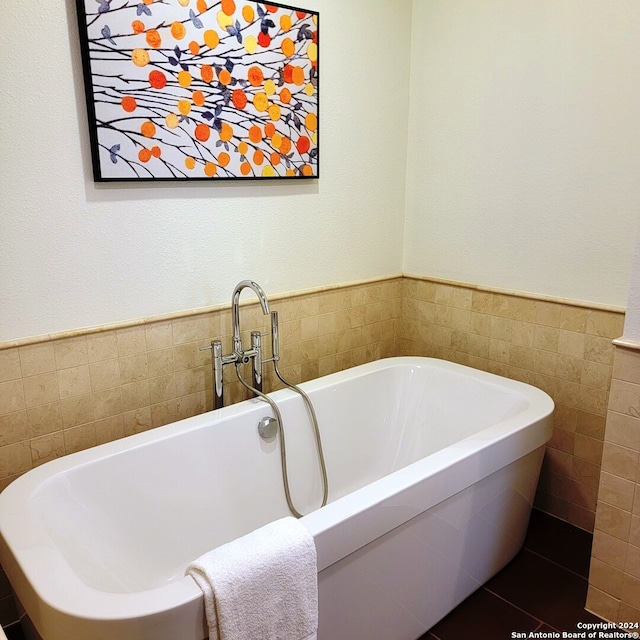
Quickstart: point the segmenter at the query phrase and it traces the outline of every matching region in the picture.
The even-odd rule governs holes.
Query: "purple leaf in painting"
[[[102,28],[101,32],[102,36],[107,39],[110,43],[116,45],[116,41],[112,38],[111,33],[110,26],[106,25]]]
[[[111,162],[114,164],[117,164],[118,160],[117,154],[121,148],[120,144],[114,144],[109,150]]]
[[[136,8],[136,12],[138,16],[144,15],[151,16],[152,14],[150,8],[146,5],[142,3],[139,3]]]
[[[263,18],[263,19],[261,23],[261,32],[264,34],[268,34],[269,27],[270,28],[274,28],[275,24],[271,19],[267,18]]]
[[[109,0],[96,0],[96,1],[99,5],[98,9],[98,13],[100,14],[108,12],[110,8]]]
[[[202,113],[202,117],[206,120],[211,120],[215,117],[214,116],[210,111],[206,111]]]
[[[307,24],[301,26],[298,32],[297,39],[298,42],[305,40],[313,39],[313,34]]]
[[[202,22],[192,9],[190,9],[189,14],[191,20],[194,26],[198,29],[202,29],[204,26]]]

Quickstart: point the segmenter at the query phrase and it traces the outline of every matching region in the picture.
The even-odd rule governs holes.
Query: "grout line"
[[[538,627],[543,624],[548,626],[552,626],[547,621],[541,620],[538,616],[534,615],[530,612],[523,609],[517,605],[498,594],[494,592],[486,586],[481,587],[493,596],[506,603],[515,609],[535,620],[539,622]]]
[[[588,583],[588,578],[581,574],[541,554],[525,546],[523,549],[544,560],[562,569]]]

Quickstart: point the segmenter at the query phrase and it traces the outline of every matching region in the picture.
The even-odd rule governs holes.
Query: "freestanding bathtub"
[[[546,442],[550,438],[553,403],[545,393],[531,386],[448,362],[416,357],[384,359],[302,384],[314,402],[322,435],[330,488],[329,504],[319,509],[322,489],[312,430],[300,398],[286,389],[270,394],[283,410],[292,497],[317,544],[321,640],[415,640],[507,563],[522,546]],[[278,441],[264,441],[257,435],[257,422],[271,411],[262,400],[253,399],[52,461],[20,477],[0,495],[0,558],[24,612],[23,624],[29,637],[51,640],[199,640],[207,637],[202,595],[192,578],[183,574],[188,563],[206,551],[288,514],[282,483]]]

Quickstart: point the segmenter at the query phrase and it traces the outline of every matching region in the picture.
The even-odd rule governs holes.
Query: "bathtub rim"
[[[413,356],[403,356],[379,360],[309,381],[302,385],[308,393],[383,369],[406,365],[432,365],[519,392],[529,400],[528,406],[518,413],[381,478],[306,515],[302,520],[314,537],[318,551],[318,572],[330,566],[352,552],[355,539],[357,548],[381,536],[407,520],[406,507],[410,504],[415,516],[472,484],[477,476],[484,477],[503,466],[495,454],[478,470],[469,454],[488,449],[492,444],[515,439],[527,448],[519,453],[518,458],[545,444],[550,436],[550,418],[554,404],[547,394],[531,385],[443,360]],[[110,593],[93,588],[81,581],[41,524],[29,510],[29,497],[38,487],[71,469],[161,439],[173,438],[187,430],[203,428],[211,424],[212,418],[224,421],[246,410],[248,404],[263,405],[260,399],[251,399],[56,459],[28,472],[9,485],[0,495],[0,556],[12,584],[20,583],[23,604],[35,599],[57,615],[115,621],[150,616],[188,604],[201,606],[202,593],[190,576],[149,590],[124,593]],[[429,467],[429,476],[443,471],[457,464],[456,481],[425,498],[417,488]],[[374,522],[367,514],[377,505],[389,516]],[[294,396],[293,392],[285,389],[269,394],[276,401]],[[524,429],[539,422],[542,429]],[[59,584],[66,585],[62,597]],[[344,535],[344,527],[349,529],[348,537]],[[22,566],[14,558],[20,555]]]

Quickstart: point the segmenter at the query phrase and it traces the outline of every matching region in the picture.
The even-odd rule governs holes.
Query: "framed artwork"
[[[319,177],[319,13],[279,4],[237,0],[76,0],[80,32],[94,176],[95,181],[255,179],[305,179]]]

